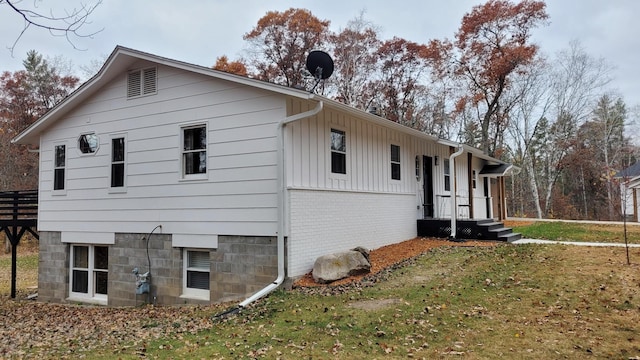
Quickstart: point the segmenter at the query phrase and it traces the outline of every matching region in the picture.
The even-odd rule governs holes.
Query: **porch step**
[[[521,235],[513,232],[511,228],[505,227],[503,223],[495,221],[491,219],[482,219],[480,220],[459,220],[457,223],[457,229],[456,234],[458,239],[467,239],[507,241],[513,241],[522,237]],[[429,236],[445,238],[450,236],[451,232],[450,223],[450,219],[424,219],[418,221],[418,236]]]
[[[509,234],[504,236],[498,239],[498,240],[508,242],[512,242],[518,240],[522,238],[522,235],[519,233],[511,233]]]

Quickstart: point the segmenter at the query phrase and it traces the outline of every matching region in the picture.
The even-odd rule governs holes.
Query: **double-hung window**
[[[472,188],[475,189],[477,188],[477,174],[476,170],[472,170]]]
[[[450,185],[450,160],[448,159],[444,159],[443,163],[444,171],[444,187],[445,191],[449,191],[451,190]]]
[[[391,144],[390,150],[391,168],[391,180],[401,180],[401,175],[400,146]]]
[[[202,178],[206,177],[207,167],[207,132],[206,125],[202,124],[200,125],[190,126],[182,128],[182,174],[183,178]]]
[[[184,281],[183,296],[188,297],[192,297],[205,299],[209,299],[210,293],[210,255],[209,251],[193,250],[184,249],[184,270],[183,277]]]
[[[125,185],[125,137],[118,137],[112,138],[111,157],[111,188],[123,188]]]
[[[335,174],[346,174],[346,134],[343,130],[331,129],[331,172]]]
[[[86,245],[71,245],[70,284],[70,298],[94,300],[101,302],[107,301],[108,279],[108,246]]]
[[[54,173],[53,190],[65,190],[65,169],[66,149],[65,145],[56,145],[54,149]]]

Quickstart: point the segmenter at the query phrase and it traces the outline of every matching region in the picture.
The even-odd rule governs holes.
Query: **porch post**
[[[637,193],[637,189],[635,188],[632,189],[633,205],[633,220],[634,222],[638,222],[638,208]]]

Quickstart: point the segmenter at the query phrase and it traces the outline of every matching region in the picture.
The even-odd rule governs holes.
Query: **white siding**
[[[413,171],[413,159],[415,155],[410,136],[398,133],[337,112],[326,109],[317,116],[290,124],[286,126],[287,170],[287,186],[295,188],[305,188],[377,192],[414,193],[416,180]],[[347,169],[346,174],[331,174],[330,132],[332,128],[345,131],[346,137],[346,157]],[[391,180],[390,148],[391,144],[400,146],[401,156],[401,180]],[[308,108],[294,109],[295,112],[308,110]]]
[[[163,225],[162,232],[189,235],[207,234],[222,235],[275,235],[277,226],[276,195],[276,125],[286,114],[284,96],[167,67],[159,66],[158,71],[158,94],[126,99],[126,73],[122,74],[81,106],[77,107],[45,132],[41,140],[39,231],[47,231],[111,233],[116,232],[148,232],[159,224]],[[181,127],[185,124],[206,124],[208,167],[206,180],[188,181],[181,179]],[[110,193],[111,134],[126,134],[126,193]],[[66,188],[63,195],[53,195],[53,148],[56,143],[66,144]],[[96,132],[100,140],[100,149],[93,155],[81,155],[77,148],[77,136],[90,131]],[[140,62],[136,67],[150,66]]]
[[[415,197],[411,194],[384,194],[344,191],[291,190],[290,195],[291,229],[291,240],[288,245],[288,276],[295,277],[303,275],[312,269],[315,259],[319,256],[360,246],[371,249],[413,238],[416,236],[417,227],[414,213],[415,209]]]

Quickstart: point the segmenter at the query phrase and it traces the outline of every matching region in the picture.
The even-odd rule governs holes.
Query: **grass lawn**
[[[624,243],[624,233],[622,225],[579,223],[573,222],[551,221],[519,220],[517,221],[506,221],[505,225],[512,227],[514,231],[522,234],[524,238],[544,239],[562,241],[602,242],[611,243]],[[627,226],[627,240],[629,243],[640,244],[640,226],[631,224]]]
[[[20,327],[7,315],[3,328],[20,328],[22,332],[35,331],[25,337],[39,339],[37,344],[26,342],[19,346],[20,357],[114,359],[164,358],[251,359],[384,359],[388,358],[541,359],[632,359],[640,356],[640,255],[640,249],[631,249],[631,265],[627,267],[624,248],[599,248],[553,245],[517,245],[501,244],[494,247],[443,247],[434,249],[417,258],[413,263],[389,273],[382,281],[337,289],[330,295],[320,289],[284,291],[279,290],[234,316],[218,321],[210,318],[222,308],[163,307],[121,308],[72,307],[75,324],[60,331],[64,308],[42,303],[1,301],[0,313],[5,314],[5,307],[22,307],[27,313],[40,313],[42,326]],[[171,312],[168,321],[152,319],[136,322],[132,320],[164,312]],[[5,344],[14,340],[9,333],[0,329],[0,343]],[[118,333],[114,326],[126,316],[126,332]],[[97,318],[109,323],[114,327],[97,327]],[[0,272],[6,272],[8,263],[2,261]],[[90,332],[75,336],[82,326]],[[115,340],[107,337],[113,332],[117,333]],[[156,336],[142,336],[152,330]],[[188,324],[203,325],[188,328]]]
[[[293,291],[280,291],[239,315],[198,334],[164,338],[150,343],[145,352],[149,357],[210,358],[338,358],[342,359],[421,358],[429,359],[452,356],[462,356],[469,359],[505,358],[534,359],[567,358],[629,358],[640,355],[640,334],[636,328],[640,318],[640,269],[637,265],[625,266],[623,249],[527,245],[523,246],[501,245],[493,248],[438,248],[419,258],[416,263],[394,272],[390,278],[371,287],[361,288],[332,296]],[[640,262],[640,251],[634,249],[633,258]]]

